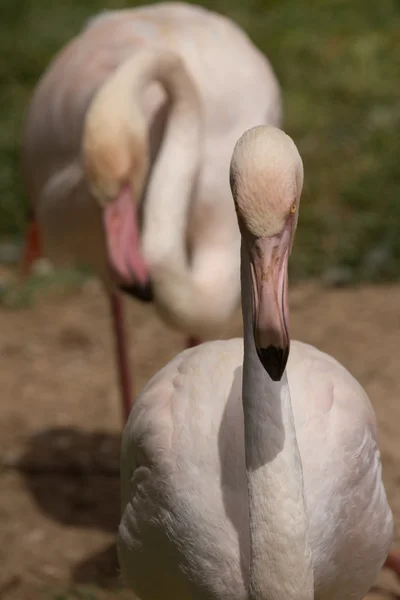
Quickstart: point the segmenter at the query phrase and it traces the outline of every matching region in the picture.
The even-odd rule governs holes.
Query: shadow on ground
[[[99,552],[88,557],[74,568],[71,575],[74,582],[81,584],[86,584],[96,582],[96,585],[103,588],[110,588],[114,589],[118,587],[123,587],[123,582],[119,575],[119,569],[115,542]]]
[[[51,518],[66,526],[98,529],[114,534],[118,528],[120,510],[119,491],[119,464],[120,436],[107,433],[89,433],[76,428],[56,428],[43,431],[30,437],[18,462],[18,467],[33,498],[39,509]],[[87,558],[73,569],[72,578],[76,583],[89,583],[94,582],[102,587],[117,587],[121,584],[118,573],[118,564],[115,542],[99,552]]]

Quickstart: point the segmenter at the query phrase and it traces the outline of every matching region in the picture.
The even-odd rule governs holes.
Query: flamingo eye
[[[293,203],[290,209],[290,214],[294,214],[296,210],[297,206],[296,208],[296,203]]]

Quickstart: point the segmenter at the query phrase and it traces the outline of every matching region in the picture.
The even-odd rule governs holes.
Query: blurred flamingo
[[[115,335],[124,417],[128,416],[132,401],[120,291],[147,301],[153,300],[164,321],[190,336],[188,346],[222,334],[240,300],[238,248],[241,241],[229,192],[228,169],[232,147],[241,131],[259,123],[279,124],[281,113],[280,87],[269,63],[235,22],[202,8],[181,3],[168,3],[99,14],[56,56],[39,82],[28,111],[23,140],[23,171],[34,212],[27,233],[25,262],[27,270],[41,250],[58,266],[82,263],[92,268],[102,280],[110,298]]]

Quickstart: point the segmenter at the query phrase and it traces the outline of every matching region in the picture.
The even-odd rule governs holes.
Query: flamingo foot
[[[202,343],[200,339],[195,337],[190,336],[187,340],[186,348],[191,348],[201,344]]]
[[[30,272],[31,268],[35,261],[39,259],[41,255],[41,251],[40,236],[37,221],[33,218],[29,222],[25,238],[25,246],[22,258],[22,262],[21,267],[22,274],[25,278]]]
[[[115,290],[109,294],[115,341],[116,360],[119,378],[121,399],[123,420],[125,425],[130,413],[133,403],[133,391],[131,379],[131,370],[129,366],[128,351],[124,321],[122,298]]]
[[[390,551],[386,560],[383,566],[384,567],[389,569],[396,574],[397,578],[400,580],[400,552]]]

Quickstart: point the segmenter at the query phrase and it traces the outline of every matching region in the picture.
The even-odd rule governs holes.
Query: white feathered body
[[[178,355],[149,382],[136,401],[123,436],[121,465],[122,495],[122,515],[118,540],[120,561],[125,578],[142,599],[182,600],[211,598],[216,599],[247,600],[246,581],[249,565],[248,503],[245,463],[242,400],[242,377],[243,343],[240,339],[207,343]],[[298,342],[292,342],[287,372],[304,475],[305,494],[314,569],[315,599],[334,600],[361,599],[373,583],[387,555],[393,536],[392,516],[381,479],[381,466],[374,413],[366,394],[354,378],[334,359],[311,346]],[[274,566],[265,564],[266,571]]]

